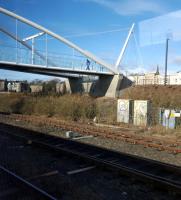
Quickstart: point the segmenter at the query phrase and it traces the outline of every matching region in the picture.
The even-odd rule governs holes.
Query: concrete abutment
[[[124,89],[132,85],[132,82],[122,74],[118,74],[110,76],[105,75],[101,75],[97,80],[85,82],[82,77],[78,78],[69,78],[69,79],[66,83],[66,91],[69,93],[88,93],[92,96],[97,97],[102,97],[102,96],[114,98],[119,97]]]

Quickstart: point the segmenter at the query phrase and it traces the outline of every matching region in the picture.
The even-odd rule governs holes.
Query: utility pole
[[[167,83],[167,70],[168,56],[168,44],[169,38],[167,38],[166,41],[166,48],[165,61],[165,71],[164,84],[166,87]]]

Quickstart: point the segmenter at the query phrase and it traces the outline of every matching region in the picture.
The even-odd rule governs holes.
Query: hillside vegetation
[[[154,107],[155,107],[176,108],[181,109],[181,86],[133,86],[125,90],[121,98],[131,99],[138,100],[151,100]]]
[[[22,94],[14,93],[9,94],[0,94],[0,112],[6,112],[22,114],[35,115],[45,115],[49,117],[54,116],[60,117],[60,118],[69,120],[78,121],[88,121],[92,120],[96,117],[99,122],[115,123],[116,119],[116,99],[109,99],[101,98],[97,99],[90,97],[86,95],[65,95],[61,96],[53,95],[45,95],[47,96],[39,95]]]
[[[5,93],[0,93],[0,112],[6,112],[23,114],[34,115],[44,115],[49,117],[54,116],[67,120],[80,121],[92,121],[96,117],[98,122],[112,123],[116,123],[116,118],[117,100],[110,98],[93,98],[87,95],[68,95],[59,96],[54,94],[48,95],[43,95],[39,94],[35,95],[31,94]],[[133,86],[125,90],[121,98],[131,99],[146,100],[151,100],[154,108],[162,107],[169,108],[176,108],[181,109],[181,86]],[[157,116],[157,114],[152,117]]]

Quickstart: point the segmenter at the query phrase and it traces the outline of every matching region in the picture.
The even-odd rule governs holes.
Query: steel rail
[[[19,119],[25,121],[27,120],[32,122],[33,123],[37,124],[40,122],[46,125],[60,128],[66,131],[67,129],[72,131],[75,132],[79,132],[80,134],[87,135],[100,136],[105,138],[109,138],[121,140],[124,142],[127,142],[136,145],[141,145],[145,147],[146,148],[153,148],[162,151],[167,151],[170,153],[176,154],[181,153],[181,148],[177,148],[181,145],[181,141],[177,140],[178,141],[174,140],[168,139],[170,140],[164,139],[165,140],[153,137],[147,136],[139,136],[139,134],[131,133],[130,134],[130,129],[121,127],[121,130],[112,130],[103,128],[99,128],[98,124],[97,126],[85,125],[81,124],[77,125],[76,123],[71,123],[71,124],[67,122],[59,120],[58,121],[44,118],[38,118],[34,116],[32,117],[24,115],[16,115],[18,114],[12,115],[12,114],[7,117],[7,118],[11,120],[12,119]],[[131,129],[131,132],[138,130],[136,129]]]
[[[18,181],[18,182],[24,186],[25,186],[31,189],[44,198],[42,199],[56,200],[58,199],[49,194],[45,191],[39,188],[23,178],[19,176],[13,172],[1,165],[0,166],[0,170],[4,171],[6,173],[12,177],[14,177],[12,178]]]
[[[48,135],[42,134],[42,133],[29,130],[22,128],[15,127],[10,125],[4,125],[5,130],[1,130],[4,132],[11,135],[17,139],[18,138],[26,141],[30,140],[32,144],[49,149],[55,151],[59,153],[63,153],[86,160],[93,163],[98,166],[102,166],[111,169],[117,170],[121,173],[123,172],[130,176],[134,176],[139,179],[143,181],[150,181],[159,185],[163,185],[167,188],[171,188],[181,194],[181,179],[179,179],[181,172],[181,167],[179,167],[157,161],[155,161],[137,156],[129,155],[131,154],[122,153],[115,151],[110,151],[104,148],[102,148],[91,145],[86,144],[79,142]],[[22,133],[21,134],[13,133],[18,131]]]

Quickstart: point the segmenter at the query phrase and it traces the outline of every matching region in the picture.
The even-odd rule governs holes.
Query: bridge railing
[[[89,59],[90,63],[89,68],[87,65],[87,58],[83,56],[64,54],[60,54],[49,52],[48,53],[44,51],[40,50],[35,50],[33,54],[32,55],[32,51],[28,49],[21,46],[15,47],[16,46],[0,45],[0,61],[13,62],[17,63],[18,64],[24,64],[39,65],[45,67],[51,67],[66,68],[74,70],[87,70],[99,72],[107,72],[109,71],[99,64],[96,63],[96,62]]]

